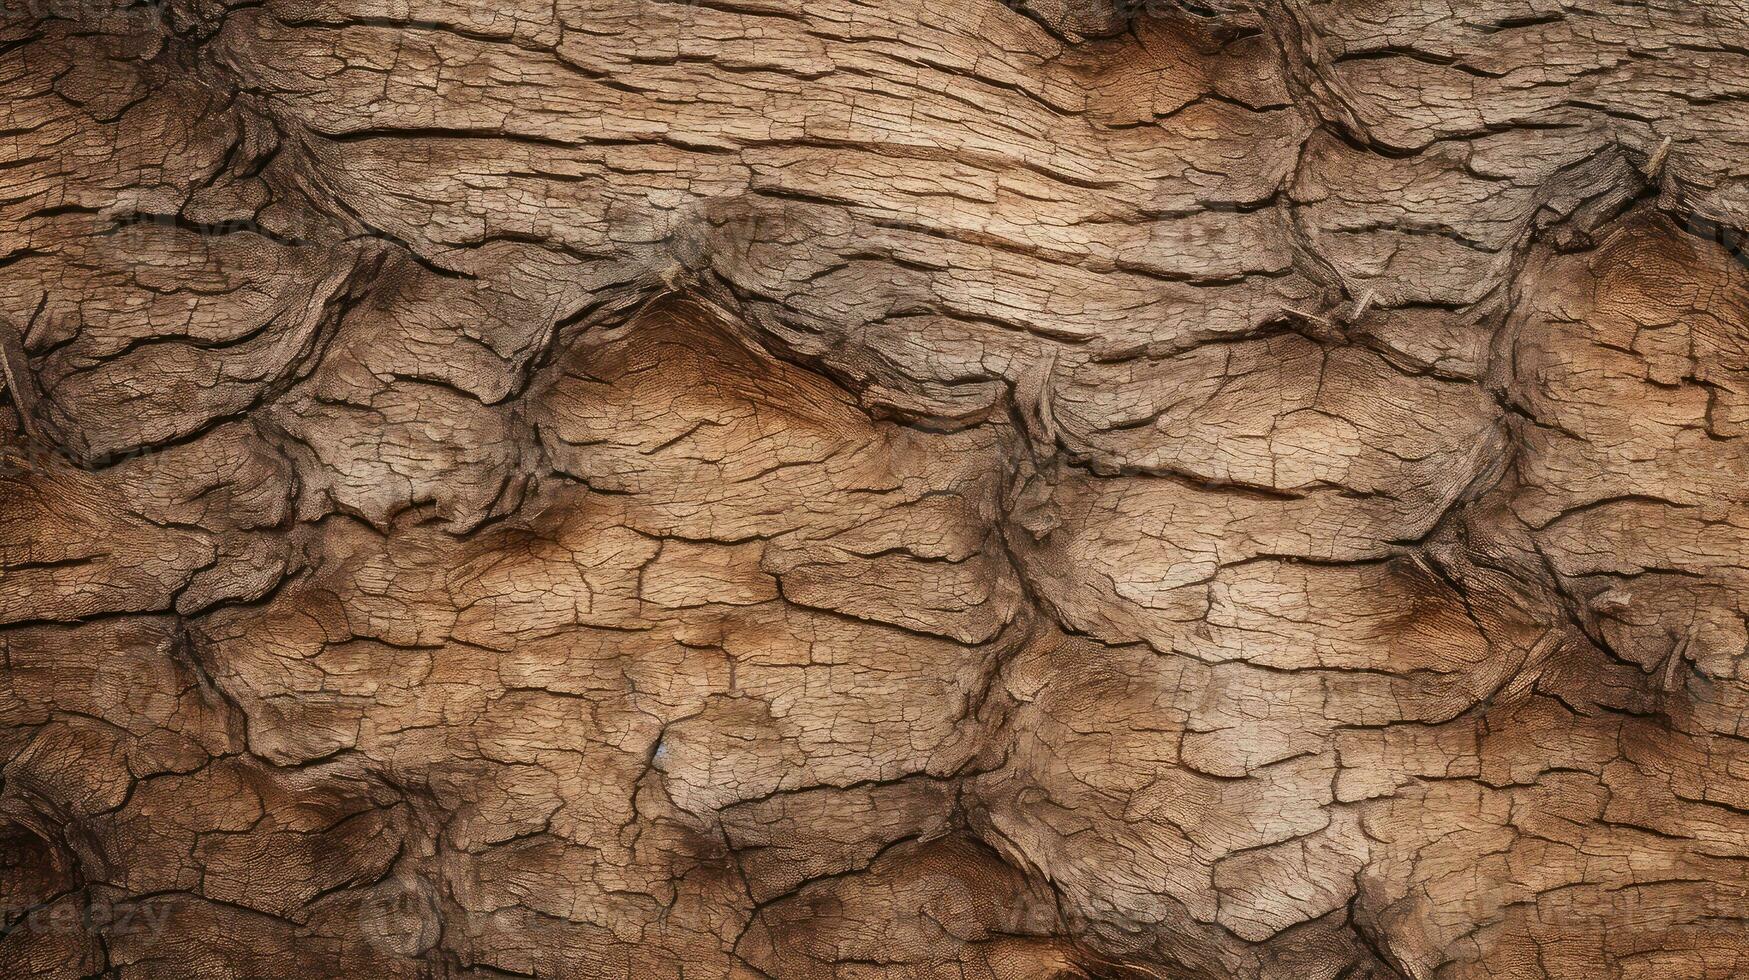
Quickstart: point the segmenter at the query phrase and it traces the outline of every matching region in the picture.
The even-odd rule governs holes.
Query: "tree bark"
[[[497,0],[6,0],[0,56],[0,977],[979,980],[1749,977],[1749,345],[1749,8],[1740,0]]]

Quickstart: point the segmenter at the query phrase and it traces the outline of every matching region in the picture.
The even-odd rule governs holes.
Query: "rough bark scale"
[[[0,463],[0,974],[7,977],[902,978],[1729,978],[1749,975],[1749,269],[1749,7],[1740,0],[1024,0],[168,0],[8,0],[0,43]]]

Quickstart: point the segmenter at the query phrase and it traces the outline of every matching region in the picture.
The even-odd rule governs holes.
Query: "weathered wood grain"
[[[541,0],[15,0],[0,19],[0,976],[961,980],[1738,978],[1749,964],[1749,7],[1741,0]]]

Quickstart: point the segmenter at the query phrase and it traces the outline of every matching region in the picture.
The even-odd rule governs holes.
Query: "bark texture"
[[[0,977],[937,980],[1732,978],[1749,976],[1749,303],[1749,6],[1739,0],[348,0],[4,0],[0,76]]]

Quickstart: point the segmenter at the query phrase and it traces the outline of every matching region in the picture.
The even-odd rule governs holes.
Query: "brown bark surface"
[[[936,980],[1735,978],[1749,975],[1749,199],[1749,6],[1742,0],[610,0],[4,0],[0,64],[0,977]]]

